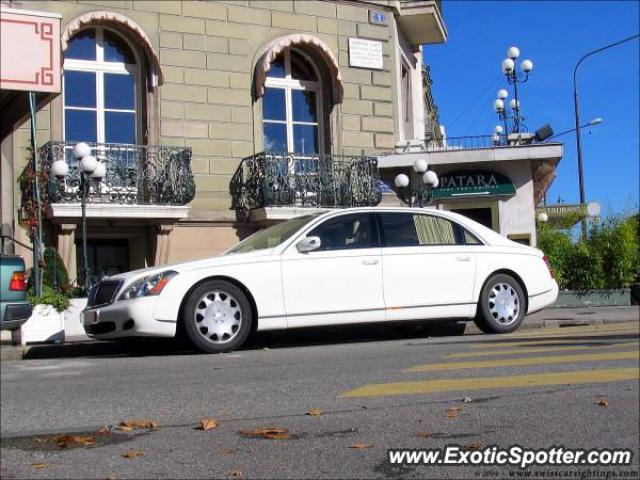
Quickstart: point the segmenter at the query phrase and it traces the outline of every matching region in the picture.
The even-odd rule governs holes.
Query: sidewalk
[[[549,308],[526,317],[519,330],[589,325],[597,325],[626,322],[640,323],[640,306],[617,306],[611,307],[557,308]],[[73,346],[79,351],[89,354],[110,349],[118,349],[113,342],[98,341],[83,335],[75,335],[71,337],[67,337],[64,343],[52,344],[30,344],[24,347],[11,345],[10,335],[2,331],[2,339],[0,343],[0,360],[18,360],[29,356],[29,352],[32,348],[41,349],[46,346],[49,351],[59,348],[61,356]],[[472,322],[468,322],[464,330],[464,334],[476,334],[480,332]]]

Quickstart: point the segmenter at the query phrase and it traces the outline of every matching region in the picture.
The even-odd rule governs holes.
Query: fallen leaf
[[[122,454],[122,457],[127,458],[136,458],[144,455],[144,452],[139,450],[128,450]]]
[[[464,449],[471,450],[479,450],[483,448],[484,448],[484,444],[480,442],[472,442],[474,443],[467,444],[463,446]]]
[[[456,418],[459,416],[461,409],[462,411],[461,407],[452,407],[448,409],[447,409],[445,413],[446,417],[449,418]]]
[[[111,431],[110,429],[105,427],[101,429],[96,432],[97,435],[106,435],[110,433],[111,433]]]
[[[360,443],[355,443],[357,444],[350,445],[349,448],[354,449],[365,449],[373,447],[373,445],[372,444]]]
[[[426,438],[431,436],[431,434],[427,432],[419,432],[415,435],[418,437]]]
[[[159,427],[158,423],[154,421],[145,419],[135,419],[133,420],[125,420],[120,423],[120,427],[130,427],[133,429],[154,429]]]
[[[45,463],[35,463],[31,465],[33,466],[32,467],[37,469],[41,469],[48,468],[49,466],[49,464]]]
[[[232,477],[238,478],[242,478],[242,471],[238,470],[232,470],[230,473]]]
[[[95,440],[93,436],[85,436],[75,435],[63,434],[55,437],[55,440],[59,448],[67,448],[71,445],[76,444],[87,446],[90,446],[94,444]]]
[[[286,439],[290,439],[291,437],[292,436],[287,433],[268,433],[262,435],[262,438],[269,439],[281,439],[279,440]]]
[[[204,431],[215,429],[219,424],[215,419],[207,418],[200,420],[201,429]]]
[[[307,415],[312,416],[319,416],[323,414],[323,411],[317,408],[311,408],[307,413]]]
[[[240,430],[240,434],[251,436],[262,436],[268,434],[273,434],[288,433],[289,431],[288,429],[280,428],[265,428],[267,429],[244,430]]]
[[[599,399],[596,402],[597,405],[605,407],[608,407],[608,400],[603,398]]]

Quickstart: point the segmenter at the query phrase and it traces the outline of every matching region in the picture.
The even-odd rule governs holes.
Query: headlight
[[[145,277],[136,281],[125,289],[123,293],[119,296],[118,300],[125,300],[149,296],[159,295],[168,282],[179,273],[172,271],[165,271],[160,273]]]

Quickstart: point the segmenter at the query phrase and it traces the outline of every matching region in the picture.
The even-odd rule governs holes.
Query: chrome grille
[[[105,280],[96,285],[90,292],[88,300],[88,307],[110,304],[115,300],[115,296],[121,285],[122,281],[113,281]]]

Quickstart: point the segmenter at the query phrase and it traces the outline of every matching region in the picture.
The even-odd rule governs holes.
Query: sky
[[[526,125],[532,132],[548,122],[556,133],[575,127],[573,95],[573,70],[577,61],[588,52],[640,32],[640,4],[637,0],[619,1],[479,1],[443,0],[443,14],[449,38],[445,44],[424,45],[424,59],[431,67],[434,98],[448,136],[487,135],[500,123],[492,107],[499,88],[508,88],[512,99],[513,92],[500,70],[508,47],[516,45],[521,51],[517,64],[526,59],[533,60],[534,68],[528,81],[518,88],[519,98]],[[592,56],[582,63],[578,71],[578,88],[581,125],[601,116],[604,123],[581,129],[586,201],[600,203],[605,213],[637,210],[639,201],[640,67],[639,40],[635,39]],[[577,158],[575,132],[557,138],[564,143],[564,155],[557,168],[557,177],[548,192],[548,203],[579,203]]]

